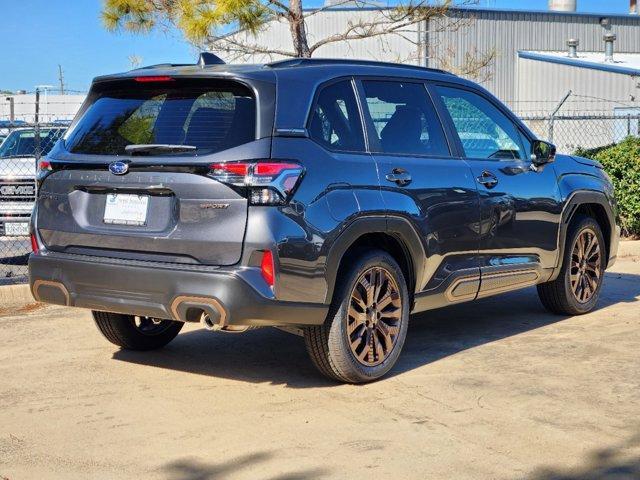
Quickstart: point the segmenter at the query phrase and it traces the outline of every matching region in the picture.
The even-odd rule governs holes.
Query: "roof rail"
[[[216,55],[212,53],[208,52],[201,52],[199,58],[197,65],[202,68],[210,65],[225,64],[226,62]]]
[[[410,65],[388,62],[376,61],[372,60],[319,58],[294,58],[272,62],[265,65],[270,68],[283,68],[310,65],[353,65],[376,66],[402,68],[454,75],[453,73],[444,70],[419,66],[417,65]]]

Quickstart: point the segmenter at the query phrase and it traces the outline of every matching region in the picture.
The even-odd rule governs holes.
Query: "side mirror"
[[[531,160],[533,165],[537,167],[553,162],[555,159],[556,152],[556,148],[553,144],[540,140],[534,140],[531,145]]]

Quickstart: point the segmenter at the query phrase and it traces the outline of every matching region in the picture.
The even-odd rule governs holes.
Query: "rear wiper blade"
[[[194,152],[197,150],[197,146],[176,144],[133,144],[125,146],[125,152],[130,154],[143,153],[173,153]]]

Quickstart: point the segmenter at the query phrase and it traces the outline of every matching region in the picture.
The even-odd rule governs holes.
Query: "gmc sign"
[[[33,185],[17,184],[19,185],[4,185],[0,185],[0,196],[27,197],[31,197],[35,196],[35,186]]]

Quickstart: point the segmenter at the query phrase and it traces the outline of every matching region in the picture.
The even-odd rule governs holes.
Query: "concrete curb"
[[[17,307],[19,308],[29,304],[35,303],[36,301],[32,295],[28,284],[17,284],[15,285],[4,285],[0,286],[0,309]]]
[[[640,256],[640,240],[624,240],[620,242],[618,252],[618,258],[622,258],[636,256]]]

